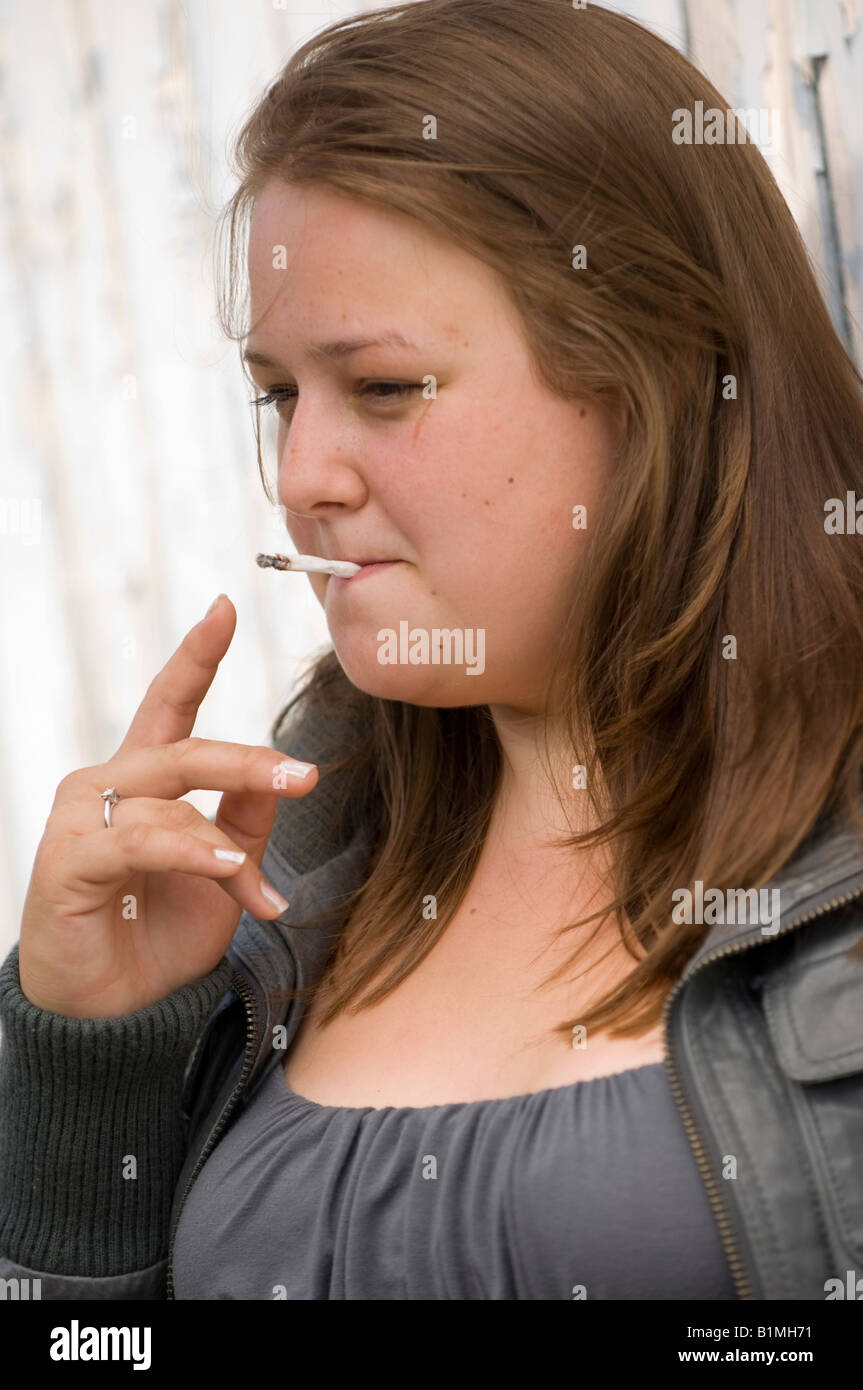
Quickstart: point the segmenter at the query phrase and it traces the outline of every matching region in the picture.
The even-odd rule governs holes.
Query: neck
[[[554,848],[553,841],[562,835],[586,831],[596,824],[586,789],[573,789],[573,767],[576,760],[571,745],[559,727],[549,726],[545,716],[529,714],[503,706],[490,706],[500,744],[503,761],[503,772],[493,817],[493,829],[501,848],[534,855],[541,852],[571,863],[576,850]],[[546,756],[546,730],[548,751]]]

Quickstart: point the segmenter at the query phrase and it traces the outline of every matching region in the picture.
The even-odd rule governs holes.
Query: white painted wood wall
[[[224,155],[232,133],[296,44],[327,22],[377,5],[295,0],[7,0],[0,17],[3,94],[0,110],[0,559],[0,954],[16,938],[32,861],[59,779],[76,767],[102,762],[115,750],[149,681],[219,590],[228,592],[238,611],[237,632],[195,727],[202,736],[244,742],[266,741],[269,726],[307,660],[329,643],[326,625],[305,581],[289,584],[254,566],[258,549],[277,549],[286,539],[281,516],[270,508],[258,483],[247,394],[235,349],[216,328],[210,259],[215,215],[232,190]],[[860,364],[863,227],[863,31],[859,0],[646,0],[622,7],[688,53],[736,108],[780,108],[780,135],[768,159],[809,245],[838,331]],[[189,798],[212,816],[220,794],[206,791]],[[102,805],[95,800],[92,823],[101,825]]]

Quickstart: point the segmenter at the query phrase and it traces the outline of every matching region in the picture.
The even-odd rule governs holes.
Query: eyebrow
[[[341,340],[312,344],[308,350],[309,357],[315,360],[342,359],[366,348],[379,346],[398,347],[420,351],[419,346],[397,332],[387,332],[375,338]],[[243,361],[267,369],[281,369],[282,364],[266,354],[252,349],[246,349],[243,355]]]

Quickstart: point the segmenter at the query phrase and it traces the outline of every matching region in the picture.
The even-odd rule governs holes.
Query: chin
[[[463,666],[396,664],[382,665],[365,650],[358,652],[354,642],[334,642],[337,658],[351,683],[368,694],[378,698],[429,707],[445,708],[484,703],[488,702],[487,685],[482,675],[468,676]]]

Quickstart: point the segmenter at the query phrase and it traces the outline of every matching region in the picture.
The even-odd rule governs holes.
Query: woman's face
[[[327,187],[301,188],[273,180],[259,195],[253,212],[249,254],[253,330],[248,340],[249,369],[263,392],[277,392],[279,493],[294,550],[328,558],[396,561],[346,581],[323,575],[308,576],[321,604],[340,663],[353,684],[378,697],[438,707],[488,703],[541,714],[545,684],[560,637],[584,531],[573,527],[573,508],[586,507],[587,526],[593,525],[611,468],[615,436],[611,420],[593,404],[557,398],[535,375],[516,312],[499,277],[482,262],[408,215],[371,206]],[[313,354],[314,345],[380,339],[397,334],[411,346],[398,342]]]

